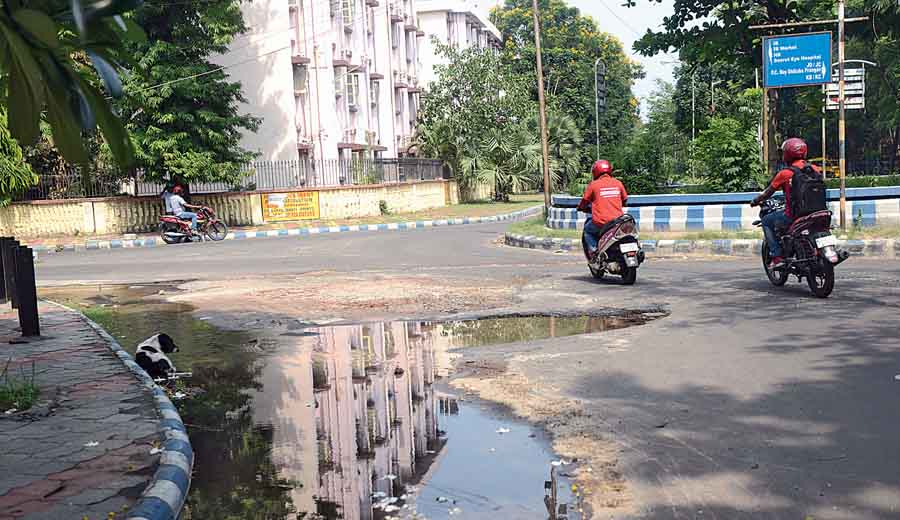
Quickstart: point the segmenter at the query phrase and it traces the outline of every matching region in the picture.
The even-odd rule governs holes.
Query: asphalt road
[[[40,283],[152,281],[299,273],[322,270],[363,273],[430,271],[448,277],[505,279],[526,276],[530,281],[510,308],[568,310],[602,306],[633,308],[651,304],[664,305],[672,314],[649,324],[611,332],[483,349],[479,355],[509,359],[518,353],[530,354],[516,368],[581,400],[605,438],[622,447],[619,464],[631,487],[640,518],[702,518],[867,519],[900,517],[900,418],[895,400],[900,392],[900,326],[900,262],[854,258],[839,267],[835,292],[828,301],[811,298],[807,287],[792,281],[781,289],[770,287],[756,259],[648,260],[632,288],[592,280],[578,257],[503,247],[493,244],[504,227],[497,224],[405,232],[347,234],[301,238],[264,239],[184,246],[53,255],[44,256],[37,269]]]

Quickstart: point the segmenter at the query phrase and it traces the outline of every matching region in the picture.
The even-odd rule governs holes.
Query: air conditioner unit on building
[[[303,145],[310,145],[312,144],[312,140],[310,137],[306,136],[299,136],[298,139],[298,144]]]
[[[353,54],[352,50],[350,49],[345,49],[343,52],[343,56],[348,60],[352,58]]]

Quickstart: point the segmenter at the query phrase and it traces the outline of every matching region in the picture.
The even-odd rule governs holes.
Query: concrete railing
[[[642,230],[649,231],[691,231],[752,229],[752,221],[758,220],[758,209],[750,207],[749,203],[758,193],[747,193],[683,195],[638,195],[629,197],[626,212],[633,216]],[[881,188],[853,188],[847,190],[847,217],[849,222],[857,222],[863,226],[900,226],[900,187]],[[548,220],[548,227],[560,229],[581,229],[589,214],[576,211],[580,197],[555,195]],[[828,190],[829,207],[834,213],[833,221],[837,225],[839,217],[838,190]]]

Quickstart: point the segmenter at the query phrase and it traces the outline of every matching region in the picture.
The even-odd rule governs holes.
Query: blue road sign
[[[831,32],[826,32],[804,34],[766,37],[763,42],[764,84],[766,88],[819,85],[831,82]]]

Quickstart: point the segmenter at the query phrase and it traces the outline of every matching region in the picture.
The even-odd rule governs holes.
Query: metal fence
[[[281,190],[322,187],[358,186],[382,184],[392,184],[449,178],[449,171],[440,160],[412,158],[395,159],[351,160],[257,161],[241,167],[242,175],[236,183],[190,183],[190,192],[197,194],[220,193],[234,191]],[[20,196],[17,200],[39,200],[104,197],[122,195],[134,195],[143,196],[160,194],[166,186],[161,183],[144,181],[140,172],[108,172],[85,175],[74,169],[65,174],[55,175],[40,175],[38,183]]]

